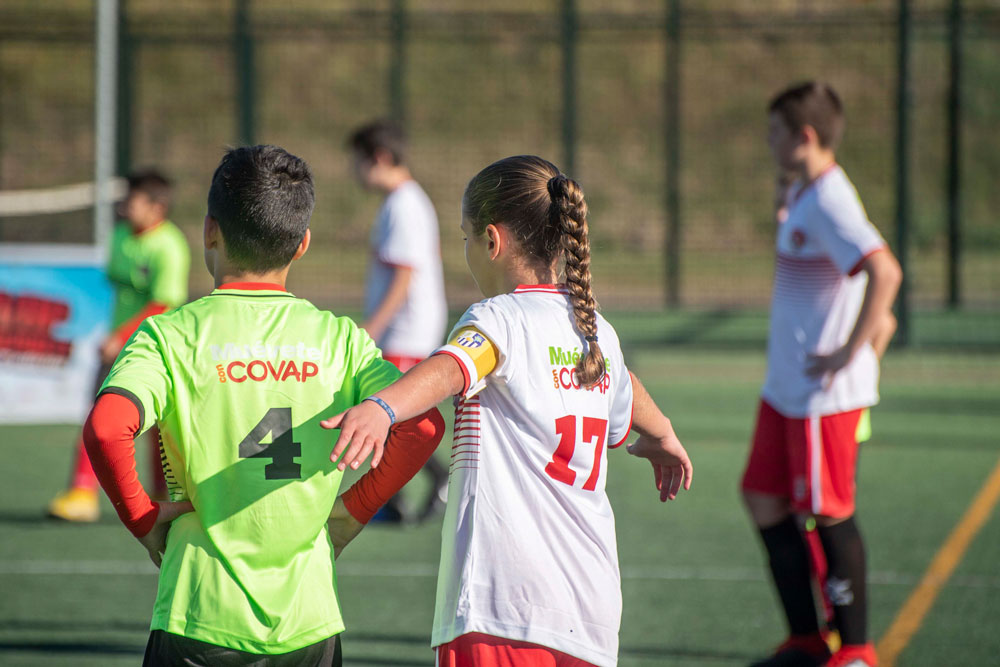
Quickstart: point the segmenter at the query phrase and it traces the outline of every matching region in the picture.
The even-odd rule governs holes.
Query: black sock
[[[835,620],[843,644],[864,644],[867,640],[866,566],[864,544],[853,516],[848,519],[832,526],[819,526],[818,531],[828,563],[827,594],[833,604]]]
[[[773,527],[759,529],[768,554],[773,580],[786,615],[791,633],[795,635],[807,635],[817,633],[819,629],[813,593],[809,555],[806,544],[794,517],[790,516]]]

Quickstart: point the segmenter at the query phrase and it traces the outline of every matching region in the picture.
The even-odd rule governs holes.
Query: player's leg
[[[771,657],[753,664],[763,666],[822,664],[829,654],[820,630],[813,593],[812,570],[808,548],[795,513],[793,498],[797,493],[793,480],[798,478],[795,465],[801,458],[792,451],[800,444],[794,434],[802,420],[791,420],[781,415],[762,400],[758,415],[752,447],[742,482],[743,498],[750,515],[759,532],[768,557],[770,572],[789,627],[790,636]]]
[[[811,475],[814,485],[812,501],[817,515],[817,531],[821,540],[828,567],[827,594],[833,604],[834,614],[842,645],[831,661],[830,665],[847,665],[858,659],[863,664],[873,666],[877,661],[873,647],[867,636],[867,600],[865,547],[855,516],[855,498],[859,424],[865,416],[863,409],[822,418],[813,430],[819,439],[822,454],[817,461],[820,470],[813,470]]]
[[[468,633],[435,648],[436,654],[436,667],[594,667],[592,664],[556,650],[536,644],[502,638],[480,633]]]
[[[172,667],[177,664],[192,667],[342,667],[340,634],[288,653],[267,655],[255,654],[204,642],[160,630],[152,630],[147,644],[142,667]]]

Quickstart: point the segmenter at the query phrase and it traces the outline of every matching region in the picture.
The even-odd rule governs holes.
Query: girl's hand
[[[151,560],[158,569],[162,564],[162,555],[165,551],[166,545],[166,538],[169,528],[169,524],[178,517],[186,513],[195,511],[190,501],[176,502],[157,502],[159,512],[153,527],[147,534],[137,539],[145,547]]]
[[[338,558],[345,547],[360,533],[364,526],[349,513],[341,497],[337,497],[327,523],[329,533],[334,549],[334,558]]]
[[[342,429],[331,453],[330,460],[335,462],[340,460],[336,467],[343,472],[349,464],[352,469],[357,469],[368,456],[372,454],[371,468],[377,467],[382,458],[385,443],[390,425],[390,418],[383,408],[374,402],[366,400],[346,411],[320,422],[321,427],[328,429]]]
[[[693,466],[685,449],[671,429],[668,435],[659,438],[643,435],[632,445],[627,446],[627,450],[630,454],[644,458],[650,461],[654,471],[654,482],[660,493],[661,502],[675,499],[682,485],[685,490],[690,490],[693,474]]]

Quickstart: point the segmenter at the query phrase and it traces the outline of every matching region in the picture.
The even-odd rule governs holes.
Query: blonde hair
[[[463,217],[469,221],[475,234],[481,235],[489,224],[504,226],[511,232],[524,253],[541,266],[550,266],[561,253],[566,263],[566,277],[576,327],[584,339],[586,351],[574,369],[578,380],[585,387],[593,386],[604,377],[606,370],[604,358],[598,343],[596,310],[597,304],[592,292],[590,266],[590,248],[587,219],[588,209],[582,188],[551,163],[537,156],[513,156],[498,161],[483,169],[469,182],[463,197]]]

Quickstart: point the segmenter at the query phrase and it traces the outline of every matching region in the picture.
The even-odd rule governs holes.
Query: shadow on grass
[[[149,621],[105,620],[87,620],[83,619],[63,620],[21,619],[0,620],[0,631],[14,631],[48,633],[61,632],[87,632],[120,631],[143,633],[149,633]]]
[[[90,528],[96,525],[114,525],[119,524],[118,518],[113,512],[105,513],[95,522],[72,522],[48,517],[43,507],[39,509],[0,510],[0,524],[12,524],[25,526],[32,525],[44,527],[63,527],[70,529]]]
[[[79,642],[14,641],[0,641],[0,656],[8,652],[28,652],[57,655],[143,655],[145,651],[145,642],[138,644],[127,644],[103,641]]]

